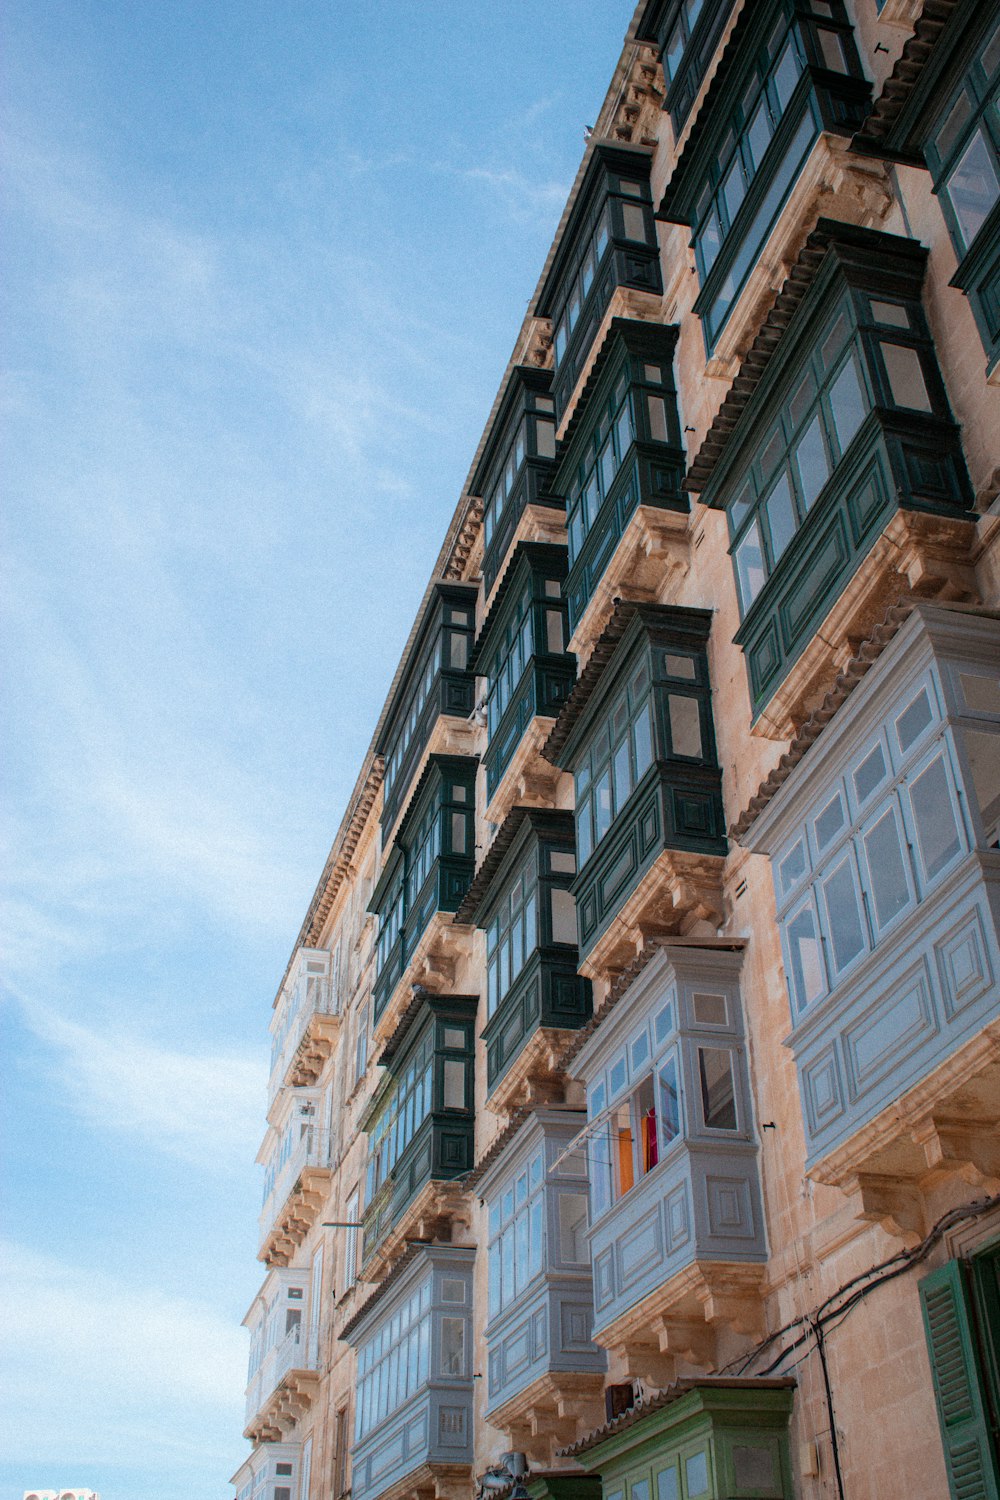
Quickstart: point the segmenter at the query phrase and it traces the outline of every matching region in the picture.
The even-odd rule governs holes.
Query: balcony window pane
[[[666,407],[665,399],[660,396],[647,395],[647,399],[650,433],[652,439],[664,443],[668,441],[668,433]]]
[[[577,927],[575,899],[570,891],[554,888],[551,892],[552,942],[575,945],[577,941]]]
[[[864,950],[865,942],[854,880],[848,860],[844,860],[823,884],[835,966],[839,973]]]
[[[698,1047],[698,1051],[704,1125],[709,1129],[737,1130],[735,1091],[731,1053],[726,1049]]]
[[[995,846],[997,842],[997,823],[1000,818],[1000,735],[979,731],[966,730],[964,737],[972,778],[974,793],[985,827],[988,846]]]
[[[1000,716],[1000,677],[993,675],[983,675],[963,672],[959,675],[966,708],[973,713],[981,713]]]
[[[979,124],[957,165],[947,179],[946,187],[965,246],[971,244],[1000,195],[1000,183],[983,134]]]
[[[591,801],[587,797],[577,809],[576,824],[577,847],[581,866],[585,864],[591,854],[593,845],[591,822]]]
[[[909,903],[909,890],[899,832],[894,812],[890,810],[881,817],[864,838],[878,925],[884,929]]]
[[[657,1500],[679,1500],[679,1472],[675,1466],[669,1469],[659,1471],[657,1475]]]
[[[610,828],[612,820],[612,809],[610,779],[610,771],[606,770],[595,784],[594,793],[595,820],[596,824],[595,830],[596,842],[600,842]]]
[[[630,1492],[630,1500],[650,1500],[650,1492],[649,1481],[644,1479],[632,1481]]]
[[[463,1060],[446,1059],[443,1064],[443,1101],[445,1109],[462,1109],[466,1108],[465,1089],[465,1080],[466,1066]]]
[[[584,1264],[589,1262],[589,1253],[586,1236],[587,1226],[587,1195],[574,1193],[561,1193],[558,1200],[559,1246],[560,1260],[566,1264]]]
[[[666,653],[664,659],[665,670],[669,676],[686,681],[695,681],[698,673],[694,657],[677,655],[672,653]]]
[[[467,825],[467,815],[463,813],[451,813],[451,847],[453,853],[462,854],[466,853]]]
[[[649,703],[645,703],[633,723],[632,732],[636,778],[640,779],[652,761],[651,723]]]
[[[660,1098],[659,1129],[662,1149],[666,1149],[669,1144],[681,1134],[680,1101],[677,1063],[676,1056],[672,1055],[661,1067],[659,1073]]]
[[[674,755],[701,759],[703,755],[699,701],[693,697],[670,694],[668,698],[668,704],[671,740]]]
[[[443,1317],[441,1321],[441,1372],[443,1376],[462,1377],[465,1373],[465,1322],[463,1318]]]
[[[576,874],[576,858],[572,852],[566,851],[553,850],[550,855],[550,869],[554,873]]]
[[[791,540],[797,527],[797,519],[788,481],[787,474],[783,473],[766,501],[766,508],[771,542],[772,562],[776,563]]]
[[[815,820],[814,829],[817,842],[820,849],[825,848],[844,824],[845,816],[843,801],[838,793],[823,809]]]
[[[882,324],[906,329],[910,327],[909,315],[906,309],[898,304],[873,299],[871,303],[872,314],[875,321]]]
[[[766,581],[758,523],[754,519],[735,553],[735,558],[741,605],[743,613],[747,611]]]
[[[896,732],[901,752],[905,753],[916,741],[932,721],[932,713],[926,690],[922,690],[918,696],[896,720]]]
[[[896,406],[928,412],[932,410],[917,351],[911,347],[881,341],[880,346],[889,382],[892,399]]]
[[[560,654],[565,650],[563,620],[562,611],[550,609],[545,611],[546,629],[546,649],[549,654]]]
[[[741,162],[738,154],[723,183],[723,194],[730,227],[736,217],[745,195],[746,186]]]
[[[648,242],[648,238],[644,211],[641,205],[634,203],[624,203],[622,209],[625,237],[629,240],[641,242]]]
[[[853,779],[856,793],[859,803],[865,802],[886,777],[886,766],[882,748],[879,743],[865,758],[854,773]]]
[[[617,1107],[612,1116],[612,1129],[613,1159],[615,1178],[616,1196],[621,1197],[631,1190],[635,1181],[634,1158],[634,1143],[632,1125],[631,1106],[627,1103]]]
[[[631,790],[631,768],[629,739],[627,734],[616,750],[613,763],[615,802],[616,810],[620,811],[625,805]]]
[[[759,168],[771,138],[771,126],[766,101],[762,99],[751,121],[747,134],[747,141],[754,169]]]
[[[821,995],[825,987],[821,952],[814,915],[810,907],[804,907],[788,925],[787,930],[792,996],[796,1011],[801,1011]]]
[[[809,509],[829,477],[829,466],[820,417],[817,412],[801,437],[796,452],[801,494],[805,508]]]
[[[452,669],[459,670],[466,670],[468,657],[468,638],[465,633],[449,632],[449,664]]]
[[[926,879],[933,880],[956,856],[961,846],[953,812],[948,777],[942,755],[938,757],[913,782],[910,788],[910,797],[920,854]]]
[[[823,62],[826,68],[834,72],[845,73],[849,71],[844,54],[843,44],[839,33],[828,29],[818,29],[818,35]]]
[[[845,451],[864,418],[866,407],[864,396],[854,358],[850,356],[830,389],[830,400],[841,453]]]
[[[968,95],[963,91],[952,108],[935,142],[936,149],[942,160],[948,156],[958,140],[972,113],[973,105]]]
[[[798,78],[799,66],[790,40],[785,48],[774,74],[774,87],[781,112],[783,113],[794,91]]]
[[[555,454],[555,428],[552,422],[536,418],[535,426],[536,442],[536,448],[538,456],[544,458],[553,458]]]
[[[598,1219],[611,1205],[611,1163],[609,1125],[605,1123],[595,1130],[588,1147],[589,1178],[593,1216]]]
[[[806,861],[804,840],[800,839],[790,852],[781,862],[779,866],[779,876],[782,895],[787,895],[806,871]]]

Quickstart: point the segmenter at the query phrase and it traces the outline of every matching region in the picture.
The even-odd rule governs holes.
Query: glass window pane
[[[466,634],[452,631],[449,635],[449,664],[452,669],[465,670],[468,658],[468,639]]]
[[[961,848],[949,791],[949,780],[942,755],[938,756],[911,784],[909,791],[919,850],[926,880],[933,880],[951,861]]]
[[[639,203],[623,203],[622,209],[625,238],[639,242],[647,242],[648,237],[644,209]]]
[[[1000,676],[963,672],[959,675],[966,708],[971,712],[1000,716]]]
[[[804,840],[800,839],[789,853],[779,864],[779,877],[782,895],[786,895],[803,875],[806,869],[806,860]]]
[[[942,161],[948,157],[971,116],[973,106],[969,96],[963,91],[957,99],[935,141],[935,147]]]
[[[535,426],[536,440],[536,447],[538,456],[544,458],[553,458],[555,454],[555,428],[552,422],[536,418]]]
[[[577,808],[576,827],[577,847],[581,866],[585,864],[592,851],[593,845],[590,798],[586,798]]]
[[[563,1263],[582,1264],[589,1262],[589,1250],[586,1237],[587,1225],[587,1195],[572,1193],[560,1193],[558,1203],[559,1239],[559,1255]]]
[[[443,1317],[441,1321],[441,1373],[446,1376],[459,1377],[465,1375],[465,1318]]]
[[[906,308],[898,304],[873,299],[871,302],[872,314],[875,321],[881,324],[903,328],[909,328],[910,324],[909,316]]]
[[[887,373],[892,399],[897,406],[928,412],[932,410],[917,351],[911,347],[880,341],[880,346]]]
[[[755,169],[759,168],[771,138],[771,126],[766,101],[762,98],[747,130],[747,142],[752,162]]]
[[[834,964],[837,971],[841,971],[865,949],[865,943],[854,881],[849,862],[845,859],[823,884],[833,951]]]
[[[451,813],[451,844],[452,852],[458,854],[464,854],[466,850],[467,824],[467,815],[463,813]]]
[[[640,711],[632,725],[632,735],[636,778],[639,780],[652,762],[651,723],[649,703],[646,703]]]
[[[853,779],[856,793],[859,803],[866,801],[883,780],[886,773],[885,759],[880,743],[863,760],[854,773]]]
[[[546,627],[546,649],[549,654],[560,654],[565,650],[563,635],[563,617],[561,611],[549,609],[545,611]]]
[[[462,1109],[466,1108],[465,1087],[466,1065],[462,1060],[446,1059],[443,1064],[443,1102],[445,1108]]]
[[[703,756],[699,701],[695,698],[676,694],[668,694],[668,705],[671,740],[673,755],[698,758]]]
[[[573,852],[554,850],[550,854],[550,868],[553,873],[561,873],[576,874],[576,860]]]
[[[657,1500],[679,1500],[679,1491],[678,1487],[679,1479],[678,1469],[673,1467],[659,1471],[657,1475]]]
[[[910,897],[899,833],[894,813],[890,809],[865,836],[865,845],[878,925],[883,928],[908,905]]]
[[[685,1465],[685,1474],[687,1495],[693,1500],[709,1493],[708,1464],[707,1455],[704,1451],[687,1458]]]
[[[828,844],[843,825],[845,820],[843,801],[838,793],[826,806],[815,820],[814,829],[818,845],[821,850]]]
[[[697,667],[694,657],[666,653],[664,660],[665,670],[669,676],[688,681],[696,681]]]
[[[964,244],[968,248],[1000,195],[1000,182],[980,125],[976,129],[970,142],[947,180],[947,189]]]
[[[830,400],[841,453],[845,451],[865,416],[866,404],[854,358],[850,357],[832,385],[830,392]]]
[[[767,513],[771,544],[772,562],[776,563],[791,540],[797,527],[797,519],[786,472],[783,473],[765,503]]]
[[[682,1133],[677,1059],[672,1055],[661,1067],[659,1074],[660,1093],[659,1106],[660,1111],[658,1124],[661,1148],[665,1147]]]
[[[816,929],[815,919],[811,908],[805,907],[788,924],[787,931],[792,997],[796,1011],[801,1011],[820,996],[825,988],[821,950]]]
[[[742,612],[745,614],[763,586],[766,578],[758,524],[754,519],[734,555],[736,564],[737,576]]]
[[[612,804],[610,780],[610,771],[606,770],[595,784],[594,793],[595,825],[595,842],[600,842],[610,828],[612,820]]]
[[[819,29],[818,34],[823,63],[826,68],[835,72],[844,73],[848,72],[842,41],[839,33],[825,29]]]
[[[651,439],[663,442],[668,442],[668,432],[665,399],[661,396],[647,395],[647,406]]]
[[[932,712],[926,690],[922,690],[919,694],[896,720],[896,732],[901,752],[907,752],[932,721]]]
[[[798,469],[800,490],[805,508],[809,509],[829,477],[829,466],[820,417],[817,413],[803,433],[796,450],[796,461]]]
[[[789,42],[785,48],[774,74],[774,87],[781,113],[786,108],[794,90],[798,79],[799,67],[791,42]]]
[[[629,739],[627,735],[616,750],[613,764],[615,805],[616,811],[620,811],[624,806],[631,791],[631,764]]]
[[[551,891],[552,941],[556,943],[577,944],[576,904],[573,895],[567,890],[555,888]]]
[[[704,1125],[708,1128],[732,1130],[737,1129],[737,1120],[734,1083],[731,1054],[727,1049],[698,1047]]]
[[[1000,735],[966,729],[964,737],[972,778],[974,795],[984,823],[987,846],[994,847],[997,842],[997,823],[1000,818]]]
[[[737,155],[723,183],[722,189],[729,224],[731,227],[745,196],[746,186],[741,161]]]

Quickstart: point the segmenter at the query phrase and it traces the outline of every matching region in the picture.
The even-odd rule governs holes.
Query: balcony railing
[[[309,1347],[306,1331],[299,1324],[288,1331],[282,1340],[268,1351],[247,1388],[245,1420],[248,1426],[261,1411],[291,1369],[316,1369],[316,1359]]]
[[[274,1184],[263,1205],[259,1220],[259,1237],[262,1242],[273,1226],[278,1215],[303,1170],[308,1167],[324,1167],[328,1165],[328,1155],[325,1144],[325,1132],[311,1124],[302,1135],[276,1177]]]

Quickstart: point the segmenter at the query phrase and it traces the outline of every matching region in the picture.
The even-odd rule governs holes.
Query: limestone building
[[[985,0],[646,0],[639,5],[377,727],[276,999],[260,1231],[261,1287],[249,1311],[248,1458],[233,1479],[239,1500],[463,1500],[477,1493],[613,1500],[968,1500],[999,1495],[1000,1293],[1000,6]]]

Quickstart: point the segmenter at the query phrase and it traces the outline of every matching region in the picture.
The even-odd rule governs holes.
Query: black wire
[[[845,1495],[840,1461],[839,1444],[828,1364],[826,1356],[823,1327],[817,1322],[813,1330],[817,1352],[819,1356],[823,1378],[829,1423],[831,1447],[838,1493],[840,1500],[845,1500]]]

